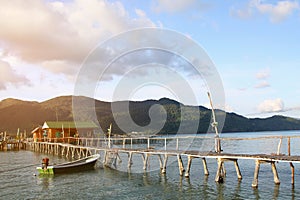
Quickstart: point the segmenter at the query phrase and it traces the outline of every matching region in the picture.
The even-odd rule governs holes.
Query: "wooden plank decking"
[[[157,156],[160,164],[161,173],[166,173],[168,158],[176,155],[178,162],[179,175],[189,177],[192,160],[196,158],[202,159],[205,175],[209,175],[209,171],[206,162],[207,159],[212,159],[217,160],[217,171],[215,179],[216,182],[222,182],[226,172],[224,162],[233,162],[235,167],[238,179],[242,179],[242,175],[239,168],[238,160],[246,159],[255,161],[254,179],[253,177],[252,187],[258,187],[258,179],[259,169],[261,164],[270,164],[273,172],[275,185],[280,183],[276,167],[276,162],[283,162],[290,163],[292,180],[291,181],[292,185],[294,185],[294,175],[295,171],[293,163],[300,163],[300,155],[286,155],[279,152],[270,154],[254,154],[217,152],[209,151],[183,150],[179,150],[178,143],[174,149],[167,149],[167,146],[156,149],[149,146],[149,139],[145,139],[148,143],[146,148],[133,148],[131,143],[130,148],[126,147],[126,140],[123,139],[123,146],[116,148],[112,145],[101,146],[99,147],[91,145],[95,141],[89,142],[81,142],[82,145],[78,145],[62,143],[46,142],[28,142],[27,146],[30,150],[75,158],[81,158],[93,154],[97,154],[101,152],[104,154],[103,163],[108,165],[113,163],[112,159],[117,159],[120,154],[128,154],[128,169],[130,169],[132,165],[132,160],[133,154],[142,154],[143,168],[146,172],[150,156]],[[288,138],[288,154],[290,154],[290,138]],[[187,157],[187,161],[186,165],[182,162],[182,157]],[[278,150],[280,150],[280,147],[282,138],[278,138],[280,139]]]

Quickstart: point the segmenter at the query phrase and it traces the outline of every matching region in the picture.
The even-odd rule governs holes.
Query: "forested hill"
[[[205,133],[208,131],[212,131],[210,126],[211,112],[212,111],[202,106],[186,106],[173,100],[165,98],[158,100],[149,100],[137,102],[129,101],[131,102],[122,101],[113,103],[100,101],[85,97],[76,97],[76,101],[83,105],[81,108],[83,113],[87,110],[91,110],[91,108],[85,107],[85,102],[91,102],[95,107],[97,118],[102,129],[105,130],[108,128],[110,123],[113,123],[113,133],[145,132],[146,131],[128,122],[128,117],[132,117],[133,122],[141,127],[145,126],[149,127],[146,132],[157,132],[156,128],[160,126],[159,134],[185,133],[189,133],[197,131],[197,133]],[[68,121],[73,120],[72,103],[72,96],[62,96],[42,102],[37,102],[25,101],[14,99],[7,99],[0,101],[0,132],[6,131],[14,135],[19,127],[21,131],[30,132],[39,125],[42,125],[44,121]],[[226,115],[225,122],[222,130],[222,120],[219,124],[222,132],[240,132],[263,131],[296,130],[300,130],[300,120],[282,116],[275,116],[268,118],[248,118],[232,113],[227,113],[220,111],[216,111],[217,119],[222,119]],[[81,120],[85,121],[93,119],[91,113],[87,112],[89,114],[81,116]],[[129,104],[129,116],[125,105]],[[116,119],[122,128],[119,128],[114,119]],[[114,109],[114,117],[111,110],[112,105]]]

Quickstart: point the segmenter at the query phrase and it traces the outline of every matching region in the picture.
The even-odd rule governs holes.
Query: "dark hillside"
[[[210,126],[211,112],[212,111],[202,106],[185,106],[178,102],[170,99],[164,98],[157,100],[149,100],[137,102],[133,101],[107,102],[100,101],[85,97],[76,97],[76,111],[79,115],[75,116],[77,120],[86,121],[94,119],[94,115],[96,110],[96,117],[101,127],[105,132],[111,122],[113,125],[113,133],[122,133],[139,132],[143,130],[141,127],[152,125],[147,132],[155,132],[159,131],[160,134],[185,133],[190,133],[195,130],[199,133],[205,133],[208,131],[212,131]],[[6,131],[14,135],[19,127],[22,132],[30,133],[36,127],[43,124],[44,121],[51,120],[69,121],[74,119],[72,108],[73,99],[72,96],[62,96],[39,103],[40,102],[23,101],[15,99],[7,99],[0,101],[0,132]],[[268,118],[249,118],[233,113],[226,113],[226,117],[225,123],[222,132],[239,132],[262,131],[295,130],[300,130],[300,120],[282,116],[275,116]],[[216,113],[217,118],[225,114],[225,112],[217,110]],[[123,128],[117,127],[115,118]],[[164,127],[160,130],[156,130],[155,127]],[[134,124],[130,123],[129,117],[133,120]],[[114,115],[111,113],[113,108]],[[163,122],[166,117],[166,123]]]

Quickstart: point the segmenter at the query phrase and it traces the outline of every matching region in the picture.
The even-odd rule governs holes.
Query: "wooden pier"
[[[205,151],[202,149],[184,149],[182,141],[191,140],[199,140],[208,141],[213,144],[215,139],[211,137],[205,137],[197,136],[192,137],[140,138],[113,138],[109,139],[103,138],[64,138],[63,141],[51,140],[44,142],[39,142],[27,141],[27,149],[34,151],[46,153],[75,159],[85,157],[94,154],[98,154],[103,155],[103,161],[104,165],[111,166],[115,164],[117,159],[123,154],[127,155],[128,160],[127,166],[130,171],[133,163],[133,154],[141,155],[143,166],[143,170],[148,171],[150,156],[154,156],[158,158],[160,170],[163,174],[167,172],[168,160],[171,157],[175,157],[178,162],[179,175],[189,177],[193,159],[201,159],[204,171],[204,175],[208,176],[210,173],[207,164],[207,160],[212,159],[216,160],[217,169],[215,177],[215,181],[221,183],[226,175],[225,163],[229,162],[233,164],[235,168],[238,180],[242,180],[242,175],[238,161],[245,159],[254,161],[253,169],[254,173],[252,187],[258,187],[258,177],[261,164],[270,164],[273,174],[275,184],[280,184],[279,177],[275,163],[282,162],[290,163],[291,173],[291,183],[293,186],[295,182],[294,177],[295,172],[294,163],[300,163],[300,155],[291,155],[291,139],[300,140],[300,136],[288,136],[284,137],[280,136],[272,137],[248,138],[218,138],[221,142],[230,141],[234,141],[267,140],[272,139],[278,142],[275,153],[237,153],[229,152]],[[285,141],[286,151],[282,150],[283,141]],[[188,162],[183,164],[183,158]],[[137,142],[142,140],[142,144]]]
[[[26,143],[28,143],[23,141],[17,140],[8,140],[6,141],[1,141],[0,144],[0,151],[15,150],[17,150],[26,149]]]

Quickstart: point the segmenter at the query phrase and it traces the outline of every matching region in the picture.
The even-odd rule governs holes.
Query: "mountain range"
[[[213,131],[210,125],[212,116],[211,110],[202,106],[192,106],[184,105],[179,102],[166,98],[158,100],[130,101],[106,102],[87,97],[60,96],[43,102],[29,101],[25,101],[11,98],[0,101],[0,132],[6,132],[13,135],[17,133],[18,127],[22,133],[25,131],[28,133],[38,126],[42,125],[46,121],[70,121],[75,119],[72,105],[73,101],[77,103],[76,113],[76,120],[85,121],[96,121],[104,131],[107,129],[112,122],[113,133],[121,134],[133,132],[140,133],[155,133],[164,134],[187,133],[204,133]],[[242,132],[265,131],[296,130],[300,130],[300,120],[288,117],[276,115],[268,118],[249,118],[233,113],[227,113],[221,110],[216,110],[216,115],[217,121],[220,119],[218,127],[221,132]]]

